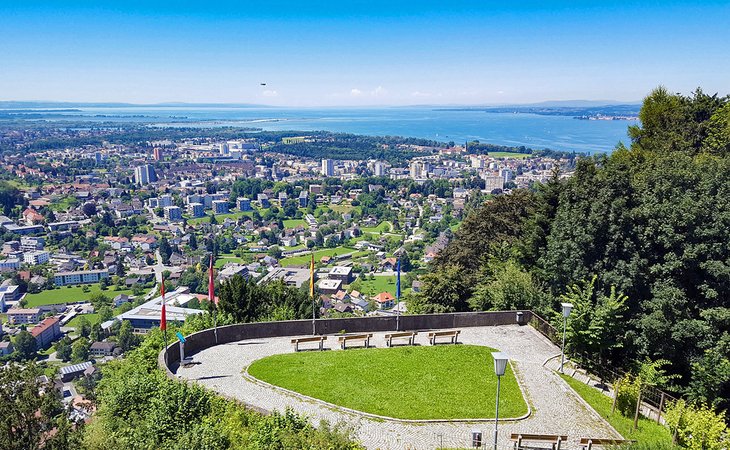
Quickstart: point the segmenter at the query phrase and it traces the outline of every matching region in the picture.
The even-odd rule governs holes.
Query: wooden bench
[[[517,434],[513,433],[509,439],[514,443],[512,448],[519,449],[523,448],[523,442],[540,443],[546,443],[551,444],[553,450],[560,450],[562,443],[567,441],[568,437],[565,435],[550,435],[528,434]]]
[[[415,336],[417,335],[417,332],[398,332],[396,333],[391,333],[385,334],[386,344],[387,347],[392,347],[392,339],[404,338],[408,338],[408,345],[413,345],[415,340]]]
[[[450,337],[451,344],[456,344],[458,340],[458,335],[460,334],[460,330],[445,330],[443,331],[439,331],[429,332],[428,335],[429,341],[431,345],[436,345],[437,337]]]
[[[297,338],[291,339],[291,342],[294,346],[295,352],[299,352],[299,343],[319,342],[319,346],[318,348],[321,352],[324,348],[324,341],[328,338],[325,336],[314,336],[310,337]]]
[[[356,335],[343,335],[338,338],[341,347],[344,351],[346,349],[346,345],[347,341],[356,341],[360,340],[364,342],[365,348],[369,348],[370,340],[374,334],[358,334]]]
[[[615,439],[593,438],[581,438],[579,444],[583,450],[592,450],[593,446],[597,446],[599,447],[620,445],[633,443],[636,441],[630,440]]]

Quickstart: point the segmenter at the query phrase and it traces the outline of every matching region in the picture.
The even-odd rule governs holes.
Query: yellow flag
[[[310,273],[310,295],[313,299],[314,297],[314,253],[313,251],[311,256]]]

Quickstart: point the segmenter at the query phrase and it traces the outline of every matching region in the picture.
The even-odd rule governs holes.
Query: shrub
[[[627,417],[634,417],[636,405],[640,390],[640,384],[639,379],[628,374],[616,383],[616,409],[623,415]]]
[[[666,422],[673,434],[676,434],[678,444],[685,448],[693,450],[724,450],[730,443],[730,439],[727,434],[727,426],[725,422],[725,412],[717,413],[705,405],[690,405],[683,400],[679,400],[668,404],[664,416]]]

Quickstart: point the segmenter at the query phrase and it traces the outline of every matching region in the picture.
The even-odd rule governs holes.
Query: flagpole
[[[399,331],[400,303],[400,296],[401,292],[400,279],[401,261],[399,256],[397,263],[397,269],[396,292],[396,331]]]
[[[215,301],[214,286],[213,258],[213,254],[211,252],[209,267],[209,301],[213,309],[214,331],[215,341],[216,345],[218,344],[217,323],[217,302]]]
[[[311,257],[310,270],[310,296],[312,300],[312,325],[313,329],[312,334],[316,336],[316,305],[314,293],[314,249],[312,249]]]
[[[166,314],[165,289],[164,280],[164,273],[161,278],[161,289],[160,287],[162,301],[160,327],[163,331],[163,335],[165,350],[165,364],[167,368],[168,362],[168,344],[167,337]],[[182,360],[180,363],[182,364]]]

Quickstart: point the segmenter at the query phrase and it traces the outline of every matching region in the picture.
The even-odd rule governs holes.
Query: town
[[[1,353],[4,359],[39,359],[73,410],[82,418],[91,414],[83,396],[98,378],[96,364],[120,356],[134,345],[135,337],[159,326],[163,299],[159,290],[163,278],[169,286],[165,299],[168,320],[180,322],[209,308],[208,285],[203,281],[212,255],[217,284],[238,274],[263,285],[275,279],[302,290],[309,284],[311,259],[315,261],[319,317],[335,317],[402,314],[408,311],[408,295],[420,289],[419,277],[452,236],[468,210],[493,197],[555,177],[569,177],[575,162],[573,157],[510,152],[475,152],[466,145],[377,144],[412,157],[405,159],[353,159],[315,158],[282,153],[282,149],[337,142],[338,136],[311,134],[221,139],[203,136],[176,140],[164,139],[126,144],[109,143],[37,148],[39,142],[104,135],[105,130],[79,131],[70,129],[10,130],[0,137],[0,142],[16,150],[4,152],[2,168],[3,207],[0,303],[3,313]]]

